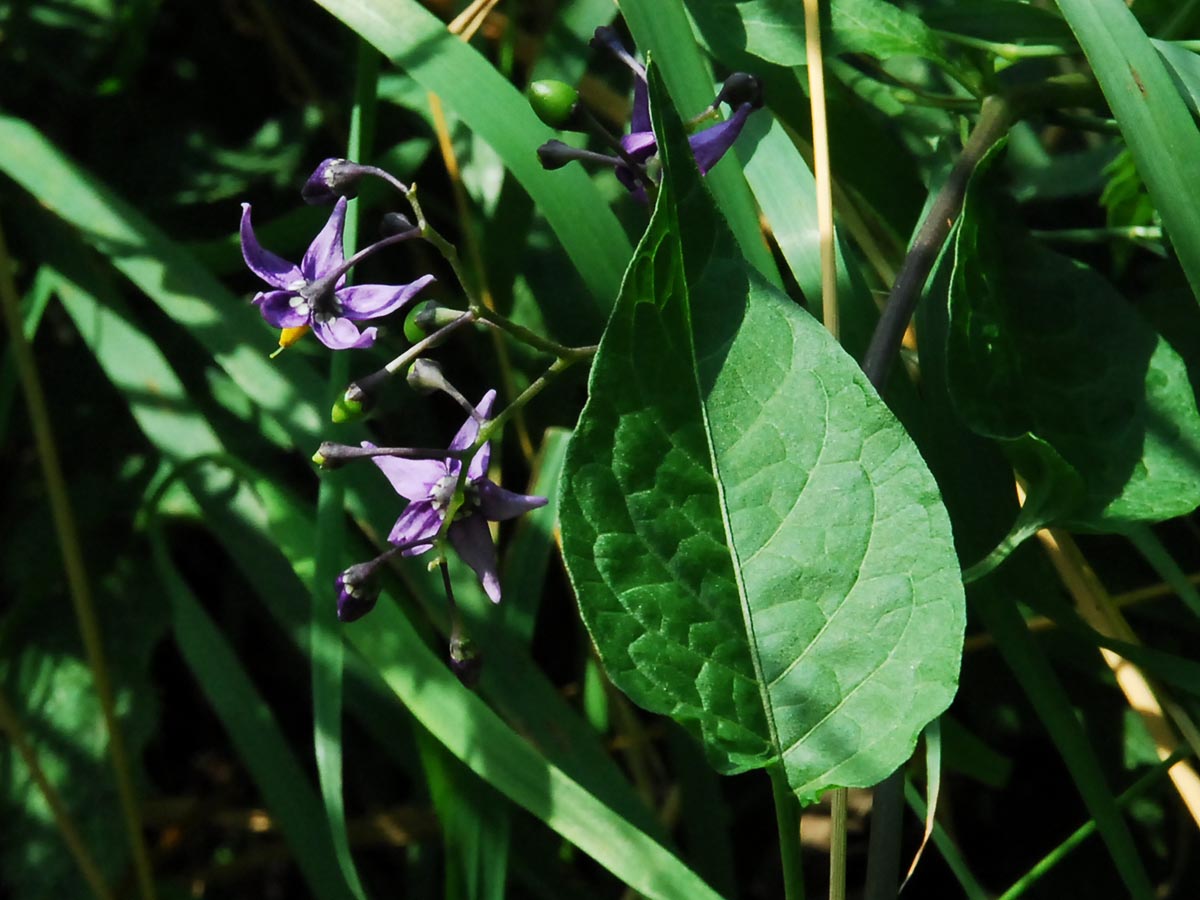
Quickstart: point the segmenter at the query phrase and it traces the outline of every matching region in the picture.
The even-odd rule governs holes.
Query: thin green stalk
[[[1080,827],[1046,855],[997,899],[1000,900],[1014,900],[1024,894],[1032,885],[1046,874],[1097,830],[1096,821],[1092,819]],[[1182,747],[1140,778],[1116,798],[1117,809],[1123,809],[1162,779],[1173,765],[1190,755],[1190,748]]]
[[[113,896],[106,883],[102,872],[89,851],[59,794],[46,777],[16,713],[4,695],[0,692],[0,731],[6,733],[24,762],[37,788],[50,809],[55,825],[80,869],[94,896],[101,900],[113,900]]]
[[[314,748],[322,797],[338,862],[351,892],[360,900],[366,899],[350,850],[343,794],[342,713],[343,670],[345,649],[337,619],[332,586],[341,568],[345,527],[343,478],[336,473],[321,480],[317,505],[316,546],[316,572],[312,626]],[[368,43],[359,40],[355,96],[347,158],[359,160],[368,157],[373,128],[380,56]],[[334,352],[331,359],[329,384],[332,399],[340,394],[349,377],[349,361],[346,353]],[[357,210],[346,218],[344,245],[352,254],[358,242]]]
[[[831,799],[831,832],[830,855],[830,900],[846,900],[846,872],[848,793],[847,788],[838,788],[833,791]]]
[[[40,460],[73,604],[109,739],[108,752],[115,774],[119,798],[141,897],[145,900],[153,900],[156,894],[149,858],[143,838],[141,816],[133,780],[131,762],[115,712],[112,687],[97,616],[84,564],[83,554],[43,392],[31,348],[24,336],[22,319],[4,234],[0,227],[0,300],[13,348],[13,356],[25,396]]]
[[[766,767],[771,780],[780,844],[780,851],[786,900],[804,900],[805,893],[801,851],[799,803],[787,782],[787,776],[781,764],[775,763]]]

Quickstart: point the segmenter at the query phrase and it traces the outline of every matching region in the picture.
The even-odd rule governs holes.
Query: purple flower
[[[365,285],[345,286],[345,275],[350,266],[345,259],[343,237],[347,200],[340,197],[325,225],[306,251],[298,267],[259,246],[252,227],[250,204],[244,203],[240,229],[243,256],[247,266],[273,290],[258,293],[253,300],[269,324],[284,329],[311,328],[321,342],[332,349],[362,348],[372,346],[377,331],[373,326],[360,332],[355,322],[383,317],[404,307],[434,278],[429,274],[407,285]],[[368,255],[384,243],[380,242],[357,254],[352,263]]]
[[[596,30],[592,45],[610,50],[634,73],[634,100],[629,133],[620,138],[621,146],[635,162],[644,163],[657,153],[657,145],[650,118],[648,88],[645,68],[627,51],[611,28],[601,27]],[[690,136],[689,143],[700,172],[705,175],[734,144],[751,112],[761,105],[761,97],[730,96],[724,89],[714,102],[714,109],[724,99],[732,100],[733,114],[729,119],[714,124]],[[645,191],[628,165],[622,162],[616,166],[616,176],[628,190],[644,200]],[[751,78],[739,73],[738,78]]]
[[[477,574],[488,597],[494,602],[500,602],[500,589],[496,553],[487,522],[508,520],[547,503],[547,498],[510,492],[493,483],[486,475],[490,459],[490,445],[485,443],[471,460],[464,485],[465,499],[447,532],[450,542],[458,554]],[[445,518],[445,511],[453,495],[462,463],[449,455],[445,460],[412,460],[378,455],[372,459],[387,477],[396,491],[409,502],[390,532],[387,540],[394,545],[412,545],[400,552],[407,556],[420,554],[431,548]],[[476,415],[468,419],[450,442],[448,452],[462,451],[471,446],[478,436],[480,423],[490,417],[496,394],[494,390],[487,393],[475,409]],[[374,448],[369,442],[363,442],[363,448]]]

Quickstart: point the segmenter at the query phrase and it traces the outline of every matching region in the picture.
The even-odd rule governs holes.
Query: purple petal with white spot
[[[264,318],[271,326],[279,328],[294,328],[309,325],[310,312],[305,304],[303,313],[297,311],[296,307],[292,306],[292,301],[300,297],[297,293],[290,291],[273,291],[258,294],[252,302],[258,306]]]
[[[436,460],[412,460],[386,456],[376,456],[371,459],[385,475],[398,494],[409,501],[426,500],[430,497],[434,485],[447,474],[447,468],[444,462]],[[364,440],[360,446],[373,450],[377,446]]]
[[[426,286],[435,280],[433,275],[426,275],[408,285],[360,285],[342,288],[336,292],[337,299],[341,302],[345,317],[355,320],[363,320],[382,317],[403,308]]]
[[[689,142],[701,174],[706,174],[734,144],[753,108],[750,104],[744,103],[736,110],[731,118],[691,136]]]
[[[300,268],[305,278],[312,281],[325,275],[342,264],[345,260],[343,245],[343,234],[347,203],[346,198],[342,197],[338,200],[325,225],[310,245],[301,262]],[[344,279],[344,275],[338,279],[337,286],[340,287]]]
[[[479,578],[486,594],[495,604],[501,600],[500,580],[498,576],[496,552],[487,524],[482,516],[476,514],[463,519],[457,520],[449,527],[448,534],[451,542],[461,559],[471,567]]]
[[[251,205],[243,202],[240,229],[242,255],[248,268],[262,280],[275,288],[284,289],[303,279],[300,268],[273,253],[262,248],[255,236],[251,222]]]
[[[547,498],[533,495],[525,495],[506,490],[486,478],[476,484],[480,503],[479,514],[489,521],[503,521],[517,517],[528,511],[547,505]]]
[[[429,500],[418,500],[410,503],[400,515],[388,536],[388,542],[396,546],[416,543],[400,553],[404,556],[420,555],[431,547],[443,520],[442,514],[435,509]]]
[[[315,318],[311,322],[314,333],[323,344],[332,349],[359,349],[369,347],[374,343],[377,330],[373,327],[365,329],[360,333],[357,327],[348,318],[338,317],[320,321]]]

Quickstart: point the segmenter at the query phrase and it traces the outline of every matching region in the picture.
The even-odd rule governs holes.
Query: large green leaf
[[[972,181],[958,227],[947,344],[948,384],[957,409],[975,431],[1008,442],[1035,490],[1058,492],[1048,518],[1079,527],[1118,531],[1136,521],[1165,519],[1190,512],[1200,503],[1200,417],[1183,360],[1099,274],[1042,246],[1015,228],[1006,198],[990,184],[988,159]],[[1063,481],[1072,468],[1083,480],[1082,490],[1061,491],[1048,480]]]
[[[934,482],[911,441],[852,361],[815,321],[757,276],[742,258],[698,177],[655,72],[652,81],[657,134],[664,135],[665,184],[594,362],[589,399],[569,448],[560,511],[565,556],[586,623],[614,682],[646,708],[670,714],[703,739],[711,762],[722,771],[736,772],[782,758],[794,790],[807,797],[830,785],[867,785],[882,779],[909,755],[921,727],[946,707],[955,691],[964,620],[963,598],[949,525]]]
[[[1200,172],[1194,162],[1200,158],[1200,132],[1157,50],[1123,0],[1058,0],[1058,5],[1083,48],[1168,232],[1195,295],[1200,299]]]

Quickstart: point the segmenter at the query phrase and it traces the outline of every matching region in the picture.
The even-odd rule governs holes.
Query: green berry
[[[531,106],[541,121],[553,128],[573,130],[578,110],[579,95],[575,88],[561,81],[549,80],[540,80],[530,84],[527,90],[527,96]]]

